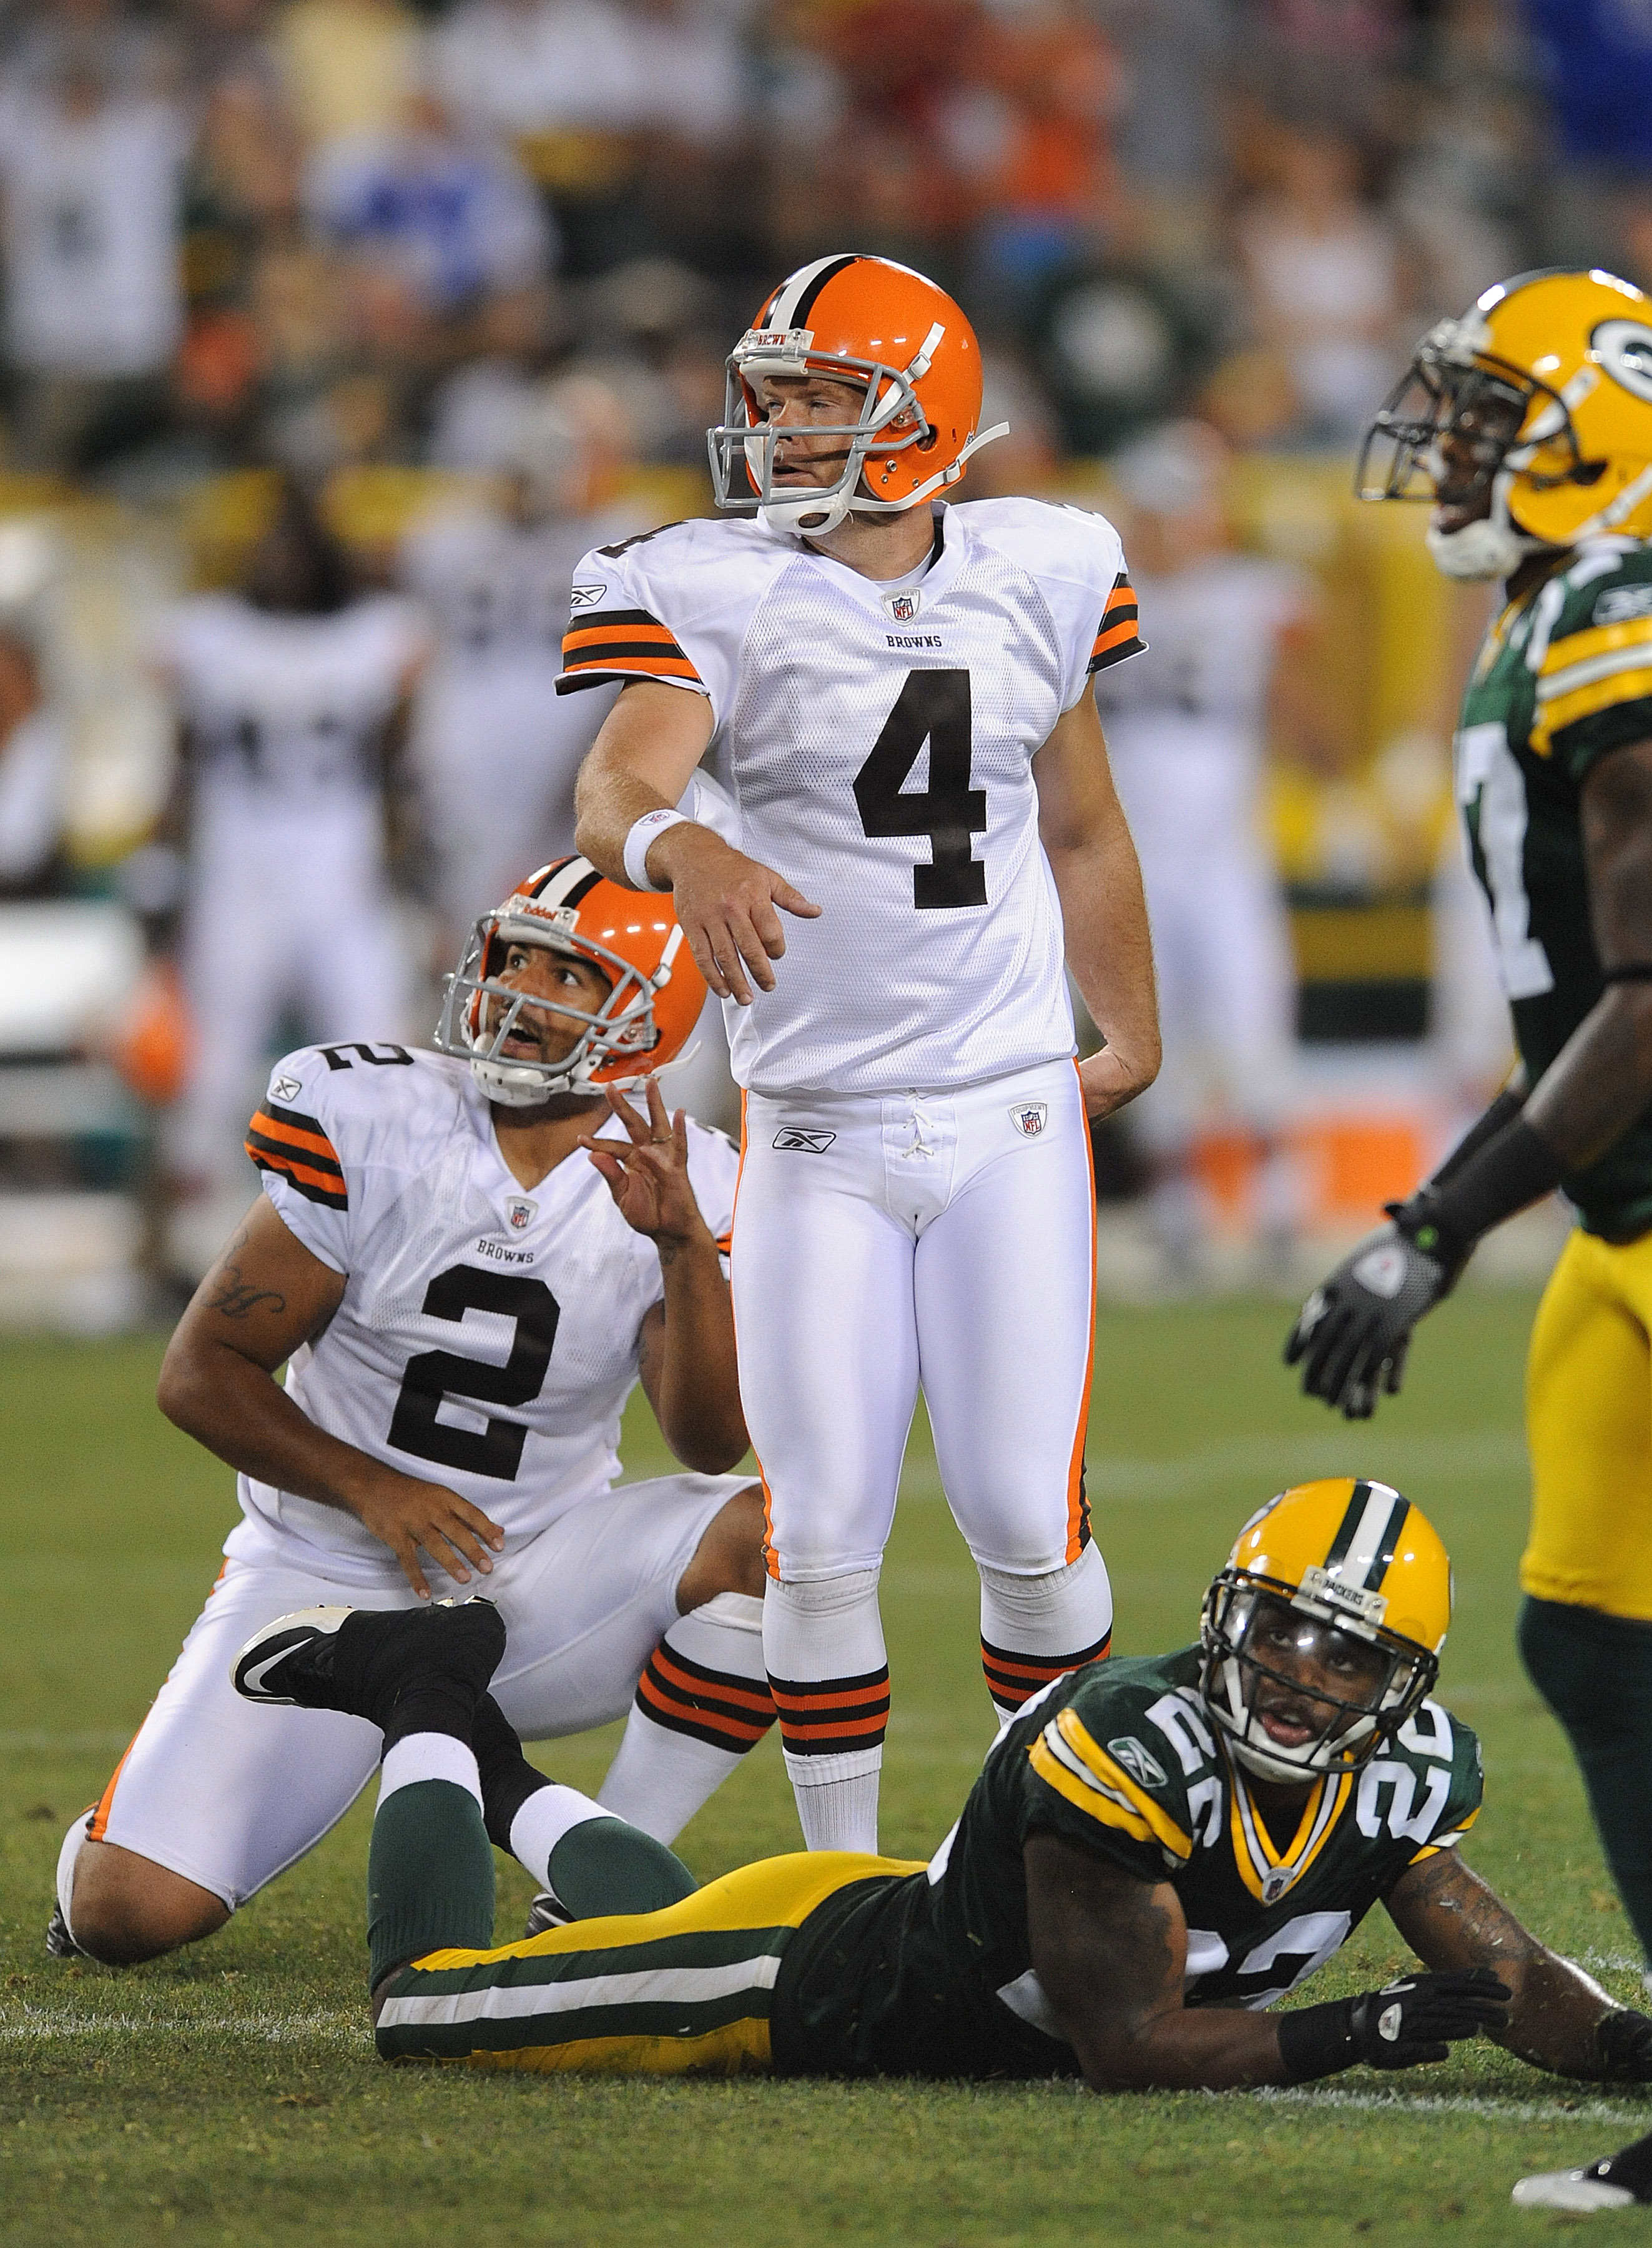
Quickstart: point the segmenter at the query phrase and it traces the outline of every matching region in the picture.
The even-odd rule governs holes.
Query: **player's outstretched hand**
[[[1505,2028],[1512,1992],[1490,1969],[1481,1967],[1411,1975],[1350,2000],[1350,2029],[1360,2062],[1381,2069],[1392,2069],[1448,2059],[1450,2044]]]
[[[1391,1223],[1367,1237],[1309,1297],[1287,1337],[1284,1355],[1286,1365],[1302,1364],[1302,1391],[1320,1399],[1351,1420],[1370,1418],[1379,1394],[1398,1394],[1412,1330],[1419,1319],[1447,1292],[1452,1275]]]
[[[774,870],[733,848],[710,829],[692,821],[668,829],[650,848],[648,861],[656,878],[671,877],[675,914],[709,990],[744,1006],[752,1003],[752,984],[764,991],[773,990],[776,977],[769,962],[783,957],[786,942],[777,908],[800,918],[816,918],[822,910]]]
[[[1309,2081],[1359,2064],[1388,2071],[1448,2059],[1450,2044],[1505,2029],[1512,1993],[1491,1969],[1477,1967],[1400,1977],[1380,1990],[1284,2014],[1278,2018],[1280,2052],[1290,2081]]]
[[[619,1211],[634,1231],[660,1244],[711,1238],[689,1182],[686,1113],[679,1110],[673,1118],[668,1112],[655,1078],[647,1079],[648,1120],[644,1121],[613,1086],[606,1089],[610,1107],[624,1126],[629,1144],[587,1136],[579,1141],[607,1182]]]
[[[373,1474],[348,1493],[350,1506],[366,1528],[394,1552],[410,1587],[421,1599],[430,1599],[430,1590],[419,1559],[421,1552],[459,1584],[470,1583],[473,1571],[484,1576],[492,1570],[491,1553],[503,1549],[504,1532],[478,1508],[445,1486],[419,1480],[373,1461]]]

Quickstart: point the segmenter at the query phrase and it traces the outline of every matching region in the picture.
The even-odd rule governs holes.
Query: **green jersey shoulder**
[[[1503,613],[1487,633],[1465,693],[1456,747],[1457,785],[1474,868],[1491,901],[1493,940],[1529,1084],[1538,1082],[1605,989],[1593,935],[1580,819],[1580,790],[1595,763],[1615,749],[1652,737],[1652,547],[1638,540],[1607,537],[1583,544],[1563,568]],[[1615,1241],[1636,1237],[1652,1226],[1652,1121],[1635,1124],[1601,1161],[1564,1179],[1586,1227]]]
[[[810,1916],[785,1957],[777,1996],[777,2051],[786,2067],[833,2072],[1045,2074],[1077,2069],[1031,1961],[1024,1853],[1032,1836],[1047,1833],[1145,1881],[1175,1888],[1188,1926],[1187,2003],[1268,2005],[1320,1967],[1416,1859],[1455,1843],[1477,1816],[1482,1787],[1478,1744],[1473,1734],[1430,1702],[1360,1772],[1318,1779],[1287,1834],[1273,1833],[1217,1736],[1196,1690],[1201,1655],[1196,1647],[1163,1658],[1110,1660],[1065,1675],[999,1734],[960,1819],[926,1871],[898,1882],[861,1884]]]

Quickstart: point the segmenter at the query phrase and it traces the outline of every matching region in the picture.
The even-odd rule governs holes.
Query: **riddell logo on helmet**
[[[769,330],[753,330],[746,332],[738,348],[741,355],[755,353],[782,353],[788,357],[801,357],[812,345],[814,332],[809,329]]]

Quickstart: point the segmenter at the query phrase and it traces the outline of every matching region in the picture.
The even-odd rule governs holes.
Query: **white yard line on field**
[[[283,2014],[265,2011],[240,2017],[113,2015],[65,2017],[26,2005],[13,2016],[9,2010],[0,2011],[0,2044],[109,2035],[226,2036],[279,2044],[323,2043],[366,2048],[371,2045],[371,2032],[365,2019],[333,2012]]]
[[[1644,2127],[1649,2118],[1647,2108],[1621,2108],[1604,2101],[1502,2101],[1484,2096],[1362,2092],[1299,2087],[1263,2088],[1240,2096],[1267,2103],[1417,2116],[1464,2115],[1512,2123],[1576,2121],[1618,2126]]]

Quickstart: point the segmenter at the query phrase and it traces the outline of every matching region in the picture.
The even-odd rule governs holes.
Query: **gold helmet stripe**
[[[1347,1587],[1372,1591],[1379,1590],[1398,1549],[1406,1519],[1410,1511],[1409,1502],[1388,1486],[1365,1481],[1355,1482],[1348,1504],[1324,1564],[1328,1573]]]

